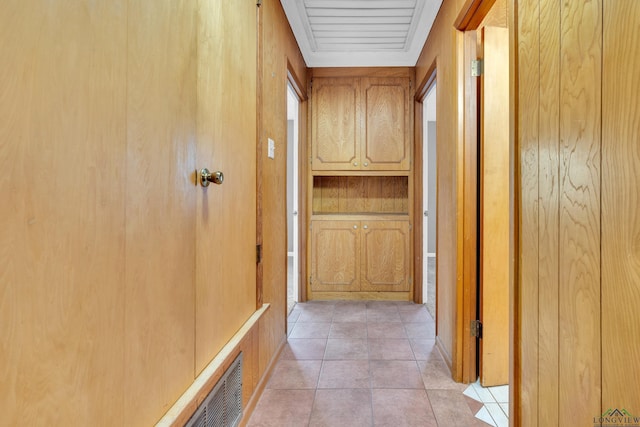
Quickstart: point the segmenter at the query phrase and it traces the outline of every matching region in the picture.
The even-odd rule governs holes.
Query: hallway
[[[450,373],[435,344],[435,322],[424,306],[407,302],[357,301],[318,302],[296,304],[289,317],[289,339],[249,422],[248,426],[367,426],[378,425],[409,426],[489,426],[473,416],[482,408],[482,404],[462,393],[470,386],[453,382]]]

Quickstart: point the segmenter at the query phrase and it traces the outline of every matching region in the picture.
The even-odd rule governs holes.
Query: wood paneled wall
[[[435,66],[437,86],[437,150],[438,156],[437,179],[437,272],[437,340],[452,370],[453,376],[458,381],[462,379],[462,341],[457,338],[463,328],[461,304],[462,298],[463,237],[462,207],[464,166],[463,133],[463,73],[461,69],[461,55],[463,51],[463,36],[452,26],[464,1],[444,1],[416,66],[416,79],[419,89]],[[422,266],[422,262],[416,259],[415,266]],[[418,210],[414,215],[422,217],[422,211]],[[416,183],[416,188],[420,193],[421,183]]]
[[[265,329],[260,331],[260,369],[264,370],[285,338],[286,324],[287,240],[286,206],[287,100],[287,73],[292,70],[304,90],[307,79],[307,69],[283,10],[279,2],[275,0],[266,0],[260,8],[262,15],[262,36],[263,49],[261,53],[262,67],[261,104],[260,143],[259,153],[262,169],[259,178],[259,195],[261,199],[263,256],[262,265],[262,282],[263,302],[271,304],[271,309],[265,315]],[[306,135],[307,101],[300,103],[301,134]],[[267,157],[267,137],[275,141],[275,160]],[[304,139],[300,138],[299,159],[306,159]],[[299,217],[302,224],[306,218],[304,204],[300,202]],[[301,176],[306,176],[306,169],[301,168],[299,172]]]
[[[0,417],[5,425],[71,425],[99,423],[123,425],[125,306],[125,241],[127,138],[127,26],[126,1],[101,2],[71,1],[62,3],[11,0],[3,2],[0,13],[0,138],[0,264]]]
[[[197,73],[195,4],[195,0],[179,3],[166,0],[157,2],[133,2],[128,6],[127,89],[126,229],[125,268],[125,336],[124,421],[132,425],[143,425],[157,418],[194,379],[195,318],[193,314],[196,295],[195,278],[196,199],[191,175],[196,167],[196,79]],[[147,404],[139,396],[148,396]]]
[[[640,50],[638,27],[640,8],[633,2],[622,0],[575,2],[516,0],[511,18],[514,26],[516,108],[514,126],[519,176],[519,252],[516,282],[514,356],[515,424],[520,425],[600,425],[600,414],[609,409],[623,409],[633,415],[640,414],[638,347],[640,332],[636,308],[640,305],[637,207],[640,187],[638,145],[640,111],[637,95],[640,85],[623,70],[634,69]]]
[[[7,0],[0,10],[0,166],[0,355],[0,425],[151,425],[159,420],[256,309],[255,273],[256,181],[264,179],[265,248],[265,300],[273,305],[245,337],[237,337],[245,354],[245,404],[259,383],[285,336],[286,234],[284,191],[287,60],[304,83],[306,69],[278,1],[263,2],[265,76],[265,132],[279,143],[277,163],[267,164],[261,177],[255,175],[259,79],[256,74],[258,23],[256,1],[201,0],[137,2],[126,0],[103,2],[72,0],[65,2]],[[196,166],[225,172],[225,184],[204,189],[194,184]]]

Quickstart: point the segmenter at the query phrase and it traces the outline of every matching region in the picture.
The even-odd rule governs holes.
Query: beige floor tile
[[[384,323],[367,323],[368,338],[408,338],[403,325],[402,323],[392,322],[388,322]]]
[[[328,339],[324,360],[364,360],[368,359],[367,339]]]
[[[437,427],[437,423],[425,390],[409,389],[374,389],[372,392],[372,399],[374,422],[374,426],[403,427]]]
[[[363,339],[367,338],[367,324],[364,322],[335,322],[335,320],[332,324],[329,335],[329,339],[346,339],[350,338],[355,339]]]
[[[267,389],[315,389],[317,386],[322,361],[316,360],[280,360],[277,364],[267,385]]]
[[[326,390],[317,390],[311,415],[309,426],[314,427],[370,427],[372,423],[371,392],[365,389],[346,389]]]
[[[265,389],[247,425],[249,427],[298,427],[307,425],[309,420],[314,399],[315,390],[275,390]]]
[[[318,385],[318,389],[329,388],[336,389],[345,388],[370,388],[370,381],[369,362],[366,360],[328,360],[323,362],[320,374]]]
[[[372,360],[415,360],[413,352],[410,343],[408,339],[373,338],[368,339],[369,345],[369,358]]]
[[[373,388],[421,389],[425,388],[420,377],[418,367],[415,361],[371,361],[370,363],[371,383]]]
[[[322,338],[305,338],[299,339],[293,338],[289,338],[288,341],[285,345],[281,354],[280,359],[293,359],[302,360],[306,359],[317,360],[322,360],[325,352],[327,340]]]

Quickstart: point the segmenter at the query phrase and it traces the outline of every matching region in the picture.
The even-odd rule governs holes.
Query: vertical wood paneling
[[[558,405],[558,359],[559,273],[559,158],[560,48],[560,0],[540,2],[540,87],[538,180],[539,184],[538,227],[539,253],[538,265],[539,271],[539,323],[538,342],[539,384],[538,399],[540,403],[539,424],[545,426],[558,425],[559,420]]]
[[[2,3],[0,15],[0,195],[0,384],[1,425],[123,425],[124,245],[126,126],[126,1],[92,2],[73,0],[63,2],[7,0]]]
[[[180,2],[132,2],[129,6],[128,32],[127,167],[126,277],[125,398],[125,418],[130,425],[151,425],[192,382],[194,367],[195,227],[195,202],[196,190],[194,186],[196,118],[196,59],[195,0]]]
[[[464,175],[458,169],[463,162],[459,161],[464,155],[464,151],[460,149],[464,131],[458,126],[462,121],[458,113],[462,111],[463,89],[459,84],[462,80],[457,77],[461,69],[461,62],[458,58],[462,48],[462,36],[458,34],[452,26],[460,9],[462,1],[444,1],[416,65],[416,82],[420,84],[428,79],[435,65],[437,76],[437,149],[438,157],[437,180],[437,262],[436,266],[437,288],[437,333],[438,343],[452,369],[453,378],[458,380],[462,378],[461,348],[460,336],[464,330],[458,304],[458,297],[462,282],[462,252],[458,246],[458,239],[462,237],[462,228],[463,208],[459,191],[462,184],[457,181]],[[417,183],[416,190],[422,188]],[[415,266],[422,265],[414,261]]]
[[[593,422],[593,416],[600,413],[601,386],[600,321],[600,204],[601,61],[602,1],[589,2],[564,2],[561,11],[561,26],[560,125],[560,156],[559,281],[561,285],[559,295],[559,388],[559,425],[586,425]]]
[[[538,397],[539,390],[538,375],[538,336],[539,332],[538,317],[538,285],[539,281],[538,262],[539,247],[538,238],[538,169],[539,157],[538,153],[539,87],[540,83],[539,66],[540,57],[539,44],[539,0],[518,0],[515,12],[516,32],[516,56],[517,100],[516,133],[518,152],[517,158],[520,175],[518,184],[520,203],[519,233],[520,237],[518,279],[514,297],[518,307],[515,316],[515,362],[516,377],[515,382],[516,414],[515,425],[530,426],[538,426],[538,414],[539,410]]]
[[[602,256],[602,381],[602,410],[613,409],[625,409],[634,416],[640,416],[640,396],[638,392],[640,381],[640,312],[640,217],[638,213],[640,201],[640,106],[638,99],[640,84],[636,70],[640,69],[640,1],[608,0],[604,2],[602,102]]]
[[[225,174],[224,184],[197,188],[196,281],[196,374],[200,372],[254,311],[256,298],[256,260],[255,256],[256,226],[256,88],[257,50],[256,5],[253,1],[229,2],[221,0],[198,0],[197,83],[197,158],[198,168],[207,167],[212,171],[220,170]],[[279,152],[285,152],[281,146]]]
[[[263,143],[260,155],[264,166],[259,179],[262,185],[261,194],[263,206],[261,221],[263,229],[263,301],[272,305],[261,320],[261,330],[259,338],[260,356],[259,365],[261,373],[265,371],[280,345],[285,338],[286,316],[286,287],[282,285],[287,281],[286,165],[286,147],[287,117],[286,113],[287,75],[289,67],[302,83],[307,81],[307,70],[303,59],[280,3],[276,1],[263,1],[260,7],[263,22],[262,29],[263,50],[259,53],[263,64],[261,77],[263,98],[261,125],[262,133],[258,137]],[[266,141],[270,137],[276,142],[276,159],[268,159]],[[308,116],[301,116],[300,129],[309,129],[304,123]],[[301,159],[308,165],[310,153],[304,158],[300,150]],[[300,104],[300,110],[306,110],[308,101]],[[300,210],[301,222],[308,220]],[[301,176],[306,176],[306,169],[300,169]]]

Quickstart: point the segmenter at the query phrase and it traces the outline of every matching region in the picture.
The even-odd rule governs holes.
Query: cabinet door
[[[311,252],[311,291],[360,291],[360,225],[358,221],[312,221]]]
[[[362,170],[410,170],[411,134],[411,105],[410,82],[409,78],[363,78],[362,83],[362,96],[363,112],[361,154]]]
[[[361,291],[409,291],[410,253],[409,221],[362,221]]]
[[[312,135],[311,139],[312,165],[312,170],[347,170],[360,169],[359,161],[360,150],[359,146],[360,132],[360,96],[358,79],[352,78],[315,78],[313,82],[312,97]]]

